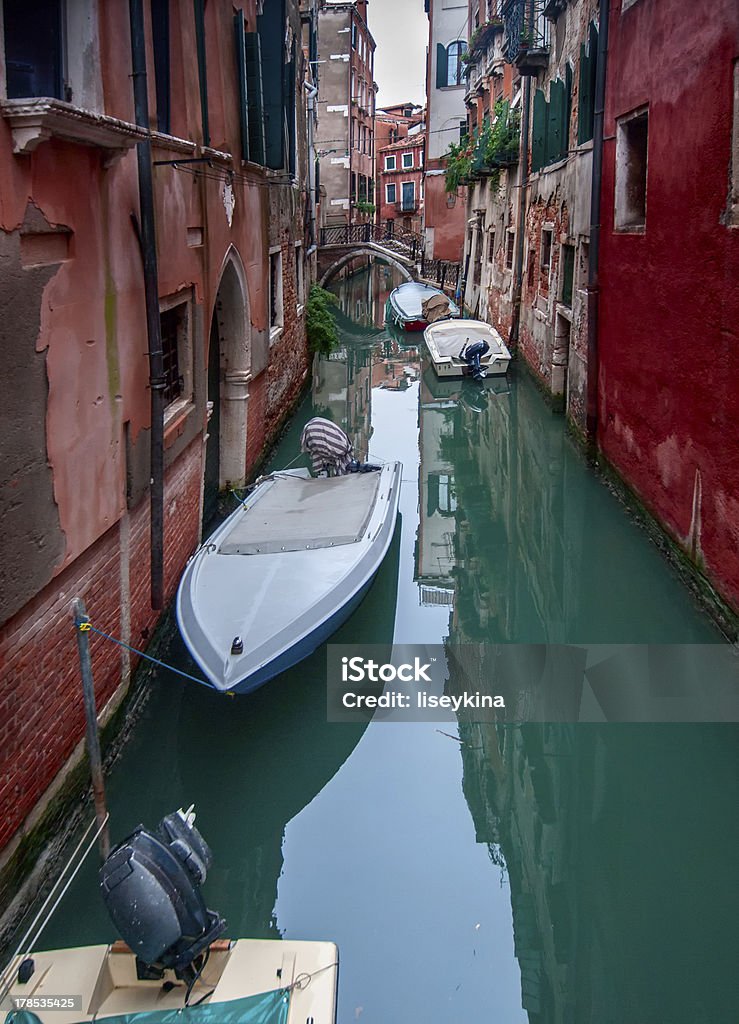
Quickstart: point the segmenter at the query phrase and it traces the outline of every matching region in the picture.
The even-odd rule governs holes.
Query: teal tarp
[[[289,1010],[289,992],[285,988],[225,1002],[210,1003],[189,1007],[119,1015],[96,1018],[96,1024],[286,1024]],[[5,1024],[28,1024],[38,1018],[23,1011],[12,1011],[5,1019]]]

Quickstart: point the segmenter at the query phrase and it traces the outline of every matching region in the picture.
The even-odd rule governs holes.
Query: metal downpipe
[[[148,138],[137,144],[137,156],[140,206],[140,236],[143,262],[148,343],[151,416],[150,514],[151,566],[151,608],[161,610],[164,604],[163,537],[163,503],[164,465],[163,422],[165,382],[160,324],[151,145]],[[135,119],[137,125],[149,130],[143,0],[129,0]]]
[[[589,238],[587,361],[586,426],[586,440],[590,455],[594,458],[597,447],[598,415],[598,377],[599,373],[598,332],[600,216],[601,204],[604,131],[604,116],[609,17],[609,0],[601,0],[594,104],[593,149],[591,188],[590,232]]]

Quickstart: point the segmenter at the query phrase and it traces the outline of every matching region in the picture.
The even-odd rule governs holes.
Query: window
[[[396,170],[396,159],[395,155],[389,156],[389,155],[385,157],[385,170]]]
[[[455,40],[446,47],[442,43],[437,44],[436,89],[462,85],[464,81],[464,66],[461,60],[462,53],[466,50],[466,43],[461,40]]]
[[[514,253],[515,233],[512,229],[508,229],[506,237],[506,268],[510,270],[513,268]]]
[[[561,301],[564,306],[572,307],[574,276],[575,250],[574,245],[564,244],[562,248],[562,270]]]
[[[416,206],[415,199],[415,183],[412,181],[402,183],[402,193],[401,197],[402,209],[403,212],[410,211],[414,211]]]
[[[488,241],[488,263],[494,263],[495,249],[495,232],[490,230]]]
[[[594,124],[594,108],[598,37],[598,31],[592,22],[589,27],[587,46],[583,43],[580,48],[579,96],[578,103],[578,143],[581,144],[593,138]]]
[[[539,282],[539,291],[542,296],[547,297],[549,293],[549,284],[551,268],[553,237],[553,228],[542,228],[541,237],[540,273]]]
[[[151,0],[151,13],[155,79],[157,130],[166,134],[170,134],[170,54],[169,31],[169,0]]]
[[[459,143],[461,144],[467,140],[469,133],[467,120],[461,120],[459,123]]]
[[[102,87],[98,70],[91,63],[87,53],[98,53],[97,13],[91,0],[80,0],[73,4],[58,0],[36,0],[31,6],[23,0],[3,0],[2,9],[6,74],[6,94],[9,99],[44,97],[61,99],[88,110],[99,112],[103,109]]]
[[[191,298],[190,293],[182,293],[160,300],[160,328],[162,345],[165,386],[163,391],[165,407],[172,407],[172,412],[176,412],[192,400],[193,383],[190,302]]]
[[[357,24],[354,22],[352,22],[351,32],[352,42],[352,49],[357,50],[358,40]]]
[[[305,285],[304,262],[302,242],[296,242],[294,247],[295,259],[296,299],[296,304],[299,310],[303,306],[305,299]]]
[[[257,19],[263,80],[264,125],[266,152],[265,166],[274,169],[286,169],[293,173],[296,165],[296,87],[297,41],[293,37],[287,61],[285,38],[285,0],[272,0],[262,6],[262,12]],[[199,5],[205,0],[195,0]]]
[[[270,313],[270,332],[271,338],[283,325],[283,295],[282,272],[282,255],[281,250],[270,251],[269,307]]]
[[[563,159],[568,156],[572,85],[572,70],[568,63],[565,69],[565,79],[553,80],[550,84],[550,97],[548,102],[543,91],[538,88],[534,96],[532,140],[532,171],[536,172],[545,166]]]
[[[396,183],[386,184],[386,203],[390,204],[394,204],[397,200],[397,194]]]
[[[413,153],[402,153],[402,169],[409,169],[413,167]]]
[[[615,230],[632,231],[640,231],[645,229],[646,215],[647,164],[648,140],[648,111],[642,110],[627,116],[617,122],[616,146],[615,217]]]

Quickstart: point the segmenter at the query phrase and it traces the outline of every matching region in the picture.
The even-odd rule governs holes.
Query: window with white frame
[[[402,169],[409,169],[413,167],[413,152],[402,153]]]
[[[269,300],[270,332],[271,336],[277,333],[282,327],[284,322],[283,307],[282,256],[281,248],[270,250],[269,259]]]
[[[295,264],[296,292],[296,305],[300,311],[305,301],[305,286],[304,259],[302,242],[296,242],[294,246]]]
[[[401,188],[401,207],[403,212],[415,210],[416,203],[415,198],[415,182],[411,181],[403,182]]]
[[[396,170],[396,155],[385,155],[385,170]]]
[[[160,300],[160,327],[163,361],[165,417],[169,418],[193,401],[193,380],[192,295],[189,289]]]
[[[391,183],[385,185],[386,193],[386,203],[390,204],[394,204],[397,200],[397,187],[395,183]]]
[[[444,88],[458,86],[464,83],[465,68],[461,58],[467,47],[466,43],[461,40],[455,40],[445,47],[442,43],[437,44],[437,63],[436,88]]]

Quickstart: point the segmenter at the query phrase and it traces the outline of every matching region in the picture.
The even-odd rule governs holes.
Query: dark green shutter
[[[575,251],[574,246],[566,244],[562,248],[563,263],[562,276],[562,302],[565,306],[572,307],[574,272],[574,261]]]
[[[286,81],[284,55],[285,21],[284,0],[269,0],[264,4],[263,12],[258,19],[258,29],[261,50],[263,81],[263,102],[265,129],[265,165],[274,169],[281,169],[285,167],[285,126],[284,115],[285,105],[283,92]]]
[[[436,82],[436,88],[442,88],[447,86],[448,82],[448,56],[446,47],[442,44],[438,42],[437,47]]]
[[[587,52],[585,45],[581,45],[580,52],[579,98],[578,107],[578,142],[583,143],[593,138],[594,102],[595,83],[597,60],[598,32],[593,23],[590,24]]]
[[[570,130],[572,103],[572,69],[568,61],[566,65],[565,76],[565,88],[563,110],[562,135],[562,155],[566,156],[569,150]]]
[[[559,80],[550,82],[550,97],[548,107],[546,156],[545,163],[551,163],[561,158],[562,152],[562,112],[564,96],[564,84]]]
[[[246,60],[245,29],[244,19],[242,12],[236,12],[234,16],[235,51],[239,97],[239,108],[241,143],[241,155],[243,160],[249,160],[249,139],[248,106]]]
[[[249,104],[248,113],[248,139],[249,159],[253,162],[264,165],[265,161],[265,140],[262,68],[260,38],[256,32],[245,33],[246,73],[247,77],[246,87]]]
[[[543,92],[538,88],[534,95],[533,112],[532,145],[532,171],[535,172],[541,169],[545,162],[546,156],[547,105]]]
[[[196,45],[202,122],[203,142],[204,146],[210,146],[208,107],[207,80],[205,37],[205,21],[204,6],[205,0],[194,0],[194,11],[196,38]]]

